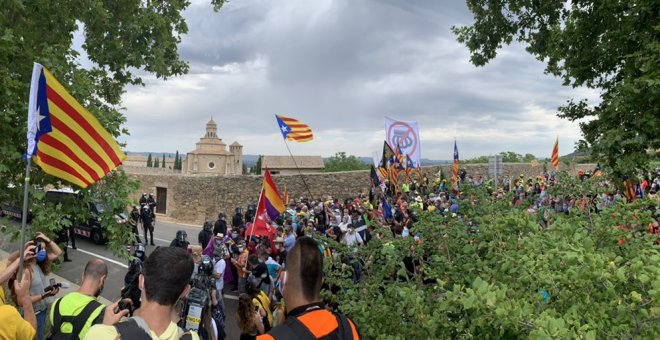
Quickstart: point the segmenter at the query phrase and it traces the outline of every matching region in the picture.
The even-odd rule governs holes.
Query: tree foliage
[[[523,155],[510,151],[506,151],[504,152],[500,152],[499,156],[502,156],[502,162],[507,163],[528,163],[537,158],[533,155],[528,153],[523,156]],[[470,164],[489,163],[489,156],[483,155],[474,158],[462,161],[461,162],[466,164]]]
[[[153,167],[153,161],[151,153],[150,153],[147,158],[147,162],[146,166],[149,167]]]
[[[545,72],[562,78],[565,86],[593,88],[600,92],[600,103],[588,103],[586,99],[570,100],[559,109],[559,117],[580,122],[583,138],[579,145],[581,149],[589,148],[595,159],[603,161],[617,177],[649,168],[649,150],[660,149],[660,114],[659,110],[660,68],[660,3],[653,0],[615,1],[586,0],[582,1],[484,0],[466,0],[468,6],[475,18],[473,25],[452,28],[459,41],[469,48],[473,65],[482,66],[494,58],[502,46],[516,41],[525,45],[528,52],[547,64]]]
[[[328,172],[348,171],[355,170],[364,170],[369,169],[369,165],[361,161],[360,159],[353,155],[347,156],[345,152],[337,152],[336,154],[330,157],[324,161],[325,170],[323,171]]]
[[[549,212],[550,227],[540,227],[538,215],[528,213],[524,204],[519,207],[510,207],[511,195],[495,202],[481,189],[466,185],[461,187],[466,199],[460,205],[461,219],[441,214],[417,211],[420,220],[411,231],[421,236],[420,244],[412,238],[392,238],[389,230],[382,230],[383,240],[375,239],[359,249],[358,255],[364,262],[362,281],[356,284],[351,278],[352,266],[347,264],[354,255],[353,251],[329,239],[321,239],[340,253],[334,262],[326,261],[326,281],[333,291],[323,291],[322,295],[354,320],[365,338],[377,339],[538,338],[656,338],[660,331],[660,249],[654,243],[657,237],[646,234],[646,226],[653,220],[647,206],[656,204],[646,199],[630,204],[619,204],[607,208],[601,213],[580,213],[577,209],[566,215]],[[561,185],[552,190],[568,194],[601,190],[595,179],[584,183],[562,175]],[[406,256],[421,264],[418,274],[409,276],[403,263]],[[619,225],[628,226],[629,230],[619,229]]]
[[[166,168],[166,158],[165,154],[163,154],[161,167],[164,168]]]
[[[113,1],[60,1],[38,0],[31,1],[3,0],[0,6],[0,155],[0,203],[12,198],[13,191],[4,189],[22,184],[26,164],[20,160],[27,147],[26,131],[29,89],[33,62],[41,63],[50,70],[53,74],[80,103],[89,110],[114,137],[129,133],[122,127],[126,120],[121,111],[121,97],[128,84],[143,84],[140,75],[151,74],[163,79],[187,73],[188,64],[180,59],[177,45],[188,29],[181,12],[190,4],[187,0],[149,1],[117,0]],[[111,187],[122,195],[116,202],[127,203],[128,190],[133,184],[120,172],[110,173],[110,178],[84,191],[85,194]],[[52,237],[61,227],[54,219],[42,218],[50,212],[35,206],[36,221],[35,226]],[[34,185],[41,188],[66,184],[34,167],[31,180]],[[73,47],[74,34],[79,29],[83,39],[82,49],[93,65],[82,67],[79,57],[81,52]],[[116,243],[124,241],[125,237],[115,237],[110,240],[112,249],[121,249]],[[225,0],[211,0],[214,9],[219,11]],[[31,197],[37,205],[38,194]],[[117,185],[108,186],[111,181]],[[99,192],[101,196],[110,194]]]

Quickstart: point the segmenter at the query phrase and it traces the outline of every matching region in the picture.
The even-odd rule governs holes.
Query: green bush
[[[655,203],[648,200],[638,200],[630,205],[622,203],[609,207],[599,214],[573,211],[566,215],[547,210],[548,228],[541,228],[538,217],[545,212],[529,214],[523,205],[510,207],[511,196],[496,202],[480,189],[465,187],[460,212],[462,219],[447,217],[440,214],[418,211],[420,219],[412,231],[420,235],[422,240],[419,244],[411,237],[393,239],[389,230],[384,229],[382,240],[374,239],[359,250],[359,257],[365,261],[363,280],[355,285],[351,279],[352,266],[326,260],[326,283],[340,290],[334,294],[326,289],[322,295],[355,321],[364,338],[380,339],[517,338],[657,338],[660,333],[660,246],[653,243],[656,238],[645,231],[652,219],[647,207]],[[574,193],[605,190],[596,180],[583,184],[564,176],[554,189]],[[409,280],[402,262],[407,255],[420,263],[420,272]],[[346,247],[323,238],[341,257],[350,255]],[[479,227],[477,234],[467,234],[467,220]],[[615,227],[620,225],[628,226],[628,231]]]

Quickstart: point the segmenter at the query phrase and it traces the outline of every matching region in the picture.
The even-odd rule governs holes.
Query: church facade
[[[227,150],[227,146],[217,134],[217,125],[212,118],[206,125],[206,133],[196,144],[195,150],[187,153],[185,164],[182,171],[187,174],[195,174],[238,175],[242,174],[243,163],[242,158],[243,152],[242,150],[243,146],[236,141],[229,146],[229,150]]]

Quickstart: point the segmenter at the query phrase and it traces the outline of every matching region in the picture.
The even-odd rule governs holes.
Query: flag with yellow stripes
[[[67,181],[80,187],[85,188],[99,180],[122,163],[126,157],[111,134],[103,128],[97,119],[73,98],[45,67],[35,62],[32,77],[28,117],[28,146],[27,155],[35,156],[35,162],[47,173]]]
[[[299,142],[307,142],[313,140],[313,134],[311,129],[308,125],[297,120],[293,118],[286,117],[281,115],[275,115],[281,133],[284,139],[287,140]]]

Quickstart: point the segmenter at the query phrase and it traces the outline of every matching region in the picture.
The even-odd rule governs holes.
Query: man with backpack
[[[184,340],[199,340],[198,333],[183,332],[172,320],[172,316],[176,311],[176,302],[187,295],[192,287],[188,284],[194,269],[194,263],[192,257],[183,249],[176,247],[158,247],[145,260],[143,270],[139,277],[139,284],[141,291],[141,308],[135,312],[134,316],[122,322],[118,321],[127,314],[128,310],[118,310],[118,302],[106,308],[102,325],[96,325],[90,328],[84,338],[90,340],[115,339],[148,340],[153,339]]]
[[[102,322],[104,313],[105,306],[96,300],[103,289],[105,281],[107,277],[107,266],[102,260],[94,259],[88,262],[83,273],[81,286],[78,290],[58,299],[53,303],[50,311],[51,335],[50,339],[54,340],[67,339],[83,339],[91,326]]]
[[[266,334],[258,336],[257,340],[304,339],[332,339],[359,340],[360,338],[355,324],[344,315],[328,311],[322,301],[320,295],[323,282],[323,257],[319,249],[318,243],[310,237],[305,236],[297,239],[295,245],[287,255],[286,270],[286,277],[283,289],[287,317],[284,323],[274,328]]]

